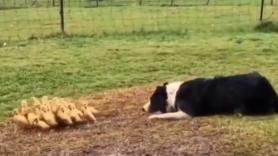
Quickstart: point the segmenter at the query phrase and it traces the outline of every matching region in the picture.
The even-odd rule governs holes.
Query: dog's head
[[[181,84],[181,82],[177,82],[171,83],[166,82],[161,86],[157,86],[155,90],[151,96],[149,102],[146,103],[143,107],[143,111],[149,112],[150,113],[154,113],[158,112],[163,113],[174,111],[175,111],[175,103],[176,93],[179,88]]]
[[[150,99],[150,101],[143,106],[143,111],[149,112],[151,113],[160,112],[164,113],[166,112],[167,104],[167,94],[166,87],[167,83],[164,83],[163,86],[157,86],[155,90],[151,96]]]

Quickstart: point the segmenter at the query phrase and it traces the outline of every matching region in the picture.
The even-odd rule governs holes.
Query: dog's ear
[[[168,86],[168,82],[164,82],[163,84],[164,88],[167,84]]]
[[[164,86],[158,86],[157,85],[156,90],[160,90],[164,88]]]

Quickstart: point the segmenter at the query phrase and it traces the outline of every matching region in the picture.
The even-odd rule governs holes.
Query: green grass
[[[52,7],[53,5],[53,0],[40,0],[35,2],[30,0],[1,0],[0,3],[0,9],[3,8],[10,9],[14,8],[35,7]],[[256,5],[260,4],[260,1],[248,0],[210,0],[209,6],[210,5]],[[99,0],[99,6],[103,6],[128,5],[139,5],[140,0]],[[96,5],[96,1],[98,0],[64,0],[65,6],[69,7],[95,7]],[[207,0],[185,0],[187,1],[179,0],[174,0],[174,4],[179,5],[205,5],[207,4]],[[144,5],[161,5],[170,4],[172,0],[141,0],[143,6]],[[54,4],[55,6],[59,6],[59,0],[54,0]],[[271,2],[269,1],[264,2],[268,5]]]
[[[140,6],[104,7],[94,8],[72,7],[65,7],[65,29],[66,33],[75,35],[96,36],[100,36],[104,34],[126,34],[142,32],[151,32],[170,31],[178,33],[193,32],[200,32],[204,33],[211,32],[217,33],[232,32],[252,32],[254,27],[259,23],[259,5],[248,5],[221,5],[199,6],[171,7],[162,7],[158,5],[154,6]],[[60,28],[59,7],[51,7],[49,8],[32,8],[5,10],[0,10],[0,34],[0,42],[19,40],[24,40],[29,38],[46,36],[60,32]],[[271,15],[272,11],[278,8],[275,6],[265,6],[265,17],[269,20],[276,20],[277,11],[274,15]]]
[[[53,7],[49,8],[40,7],[11,10],[0,10],[0,122],[8,116],[9,112],[19,105],[20,100],[36,96],[50,95],[55,96],[77,97],[112,88],[125,87],[162,81],[181,80],[189,76],[208,76],[236,74],[254,71],[259,71],[267,77],[278,91],[278,41],[277,26],[276,15],[270,16],[271,10],[278,8],[268,6],[265,13],[273,22],[258,23],[258,3],[247,1],[241,1],[242,5],[236,6],[229,3],[240,4],[234,1],[226,0],[225,2],[215,1],[215,6],[159,7],[168,1],[160,1],[161,4],[154,6],[139,6],[135,5],[119,7],[82,8],[75,4],[65,10],[67,36],[55,35],[60,32],[58,8]],[[215,117],[207,119],[224,127],[229,133],[225,139],[227,143],[235,143],[235,148],[247,152],[254,152],[258,146],[256,141],[271,144],[277,143],[278,130],[277,121],[277,116],[273,116],[265,120],[257,120],[253,121],[248,118],[239,119],[231,117]],[[107,5],[106,1],[102,1],[103,5]],[[182,3],[176,0],[175,4]],[[246,143],[250,147],[245,147]]]
[[[5,46],[0,48],[0,79],[1,83],[0,94],[0,117],[5,117],[8,112],[19,105],[19,100],[35,96],[49,95],[64,96],[79,96],[106,89],[147,83],[159,81],[183,79],[190,75],[204,76],[225,75],[254,71],[258,71],[267,76],[277,89],[278,87],[278,73],[277,69],[278,53],[278,34],[273,34],[255,33],[249,34],[243,33],[220,35],[222,34],[184,34],[155,33],[143,35],[124,35],[110,36],[98,38],[75,37],[63,38],[55,38],[14,42],[9,43]]]
[[[278,22],[265,21],[267,22],[263,22],[259,24],[255,27],[255,30],[261,32],[276,32],[277,34],[278,30]]]
[[[223,146],[223,151],[227,151],[232,150],[230,149],[225,149],[225,145],[229,145],[232,149],[235,155],[266,155],[272,153],[269,155],[277,155],[277,153],[273,150],[278,142],[278,127],[275,123],[278,121],[277,114],[272,116],[256,117],[237,117],[217,116],[210,118],[209,121],[211,122],[208,126],[203,128],[202,132],[206,134],[209,133],[214,132],[216,135],[222,132],[226,133],[219,139],[223,142],[218,146]],[[214,124],[218,125],[216,129],[211,128],[211,125],[215,125]]]

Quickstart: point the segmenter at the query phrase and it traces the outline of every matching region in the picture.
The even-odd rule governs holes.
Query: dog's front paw
[[[160,117],[158,115],[154,114],[155,115],[150,115],[148,118],[148,120],[158,119]]]

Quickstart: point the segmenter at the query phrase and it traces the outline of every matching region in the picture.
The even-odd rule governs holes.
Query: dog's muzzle
[[[150,102],[146,103],[142,108],[142,111],[147,112],[148,112],[150,104]]]

